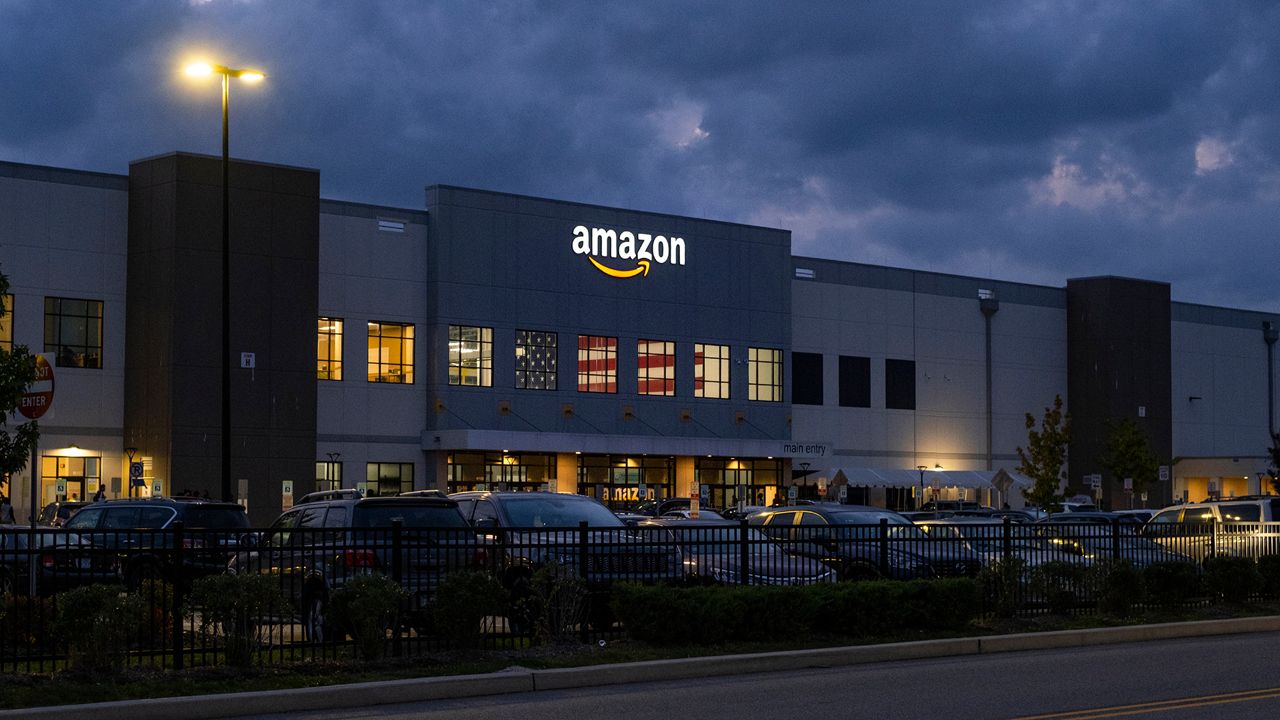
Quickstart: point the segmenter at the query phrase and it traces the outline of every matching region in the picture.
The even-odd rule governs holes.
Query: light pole
[[[134,480],[132,471],[134,459],[138,451],[136,447],[129,446],[124,449],[128,459],[129,471],[127,474],[128,490],[128,497],[134,497]]]
[[[922,508],[924,501],[924,481],[923,483],[924,472],[929,468],[924,465],[918,465],[916,469],[919,471],[919,492],[917,508],[918,509]]]
[[[222,501],[232,501],[231,466],[231,435],[230,340],[230,267],[229,220],[229,81],[232,76],[247,82],[262,81],[266,76],[260,71],[245,69],[235,69],[219,64],[198,63],[187,66],[187,74],[201,76],[215,73],[222,76],[221,130],[222,152],[222,231],[221,245],[222,265],[221,300],[221,371]]]

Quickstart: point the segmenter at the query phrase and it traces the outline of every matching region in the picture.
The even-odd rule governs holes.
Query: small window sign
[[[256,366],[256,357],[255,353],[249,352],[242,352],[240,364],[241,368],[246,369],[254,369]]]

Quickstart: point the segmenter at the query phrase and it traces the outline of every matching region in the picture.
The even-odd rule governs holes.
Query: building
[[[1077,279],[1059,288],[792,256],[788,231],[437,185],[428,189],[424,209],[390,208],[321,199],[318,171],[238,161],[231,167],[232,490],[263,523],[296,497],[315,488],[354,487],[381,494],[423,487],[545,489],[591,494],[615,505],[698,490],[713,505],[772,502],[790,488],[903,508],[934,497],[1018,502],[1017,489],[993,486],[1026,441],[1025,419],[1063,396],[1075,419],[1070,471],[1072,489],[1088,492],[1110,419],[1133,418],[1169,469],[1169,480],[1149,489],[1146,503],[1263,491],[1269,431],[1274,425],[1274,314],[1172,302],[1168,284],[1114,277]],[[10,278],[12,309],[0,337],[53,355],[56,389],[53,411],[43,422],[37,482],[40,502],[73,496],[196,492],[221,495],[220,315],[221,177],[218,159],[176,153],[133,162],[124,176],[0,162],[0,269]],[[1101,495],[1113,507],[1145,502],[1104,474]],[[28,469],[7,488],[20,510],[30,502]]]

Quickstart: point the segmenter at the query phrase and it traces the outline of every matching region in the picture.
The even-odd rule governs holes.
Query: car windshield
[[[972,524],[974,525],[957,525],[953,527],[972,545],[975,550],[982,552],[998,552],[1003,550],[1004,545],[1002,527],[997,525]],[[1010,538],[1010,547],[1014,550],[1032,550],[1043,551],[1051,549],[1051,545],[1041,538],[1031,538],[1023,536],[1019,536]]]
[[[830,513],[829,517],[832,524],[845,525],[879,525],[881,518],[888,520],[888,537],[905,538],[927,538],[925,534],[909,520],[899,515],[887,513],[868,511],[847,511]]]
[[[397,502],[382,504],[365,504],[357,505],[353,523],[353,527],[390,527],[397,520],[406,528],[440,527],[449,528],[461,528],[469,526],[455,505],[423,505],[412,503]]]
[[[591,527],[622,527],[626,524],[605,507],[589,499],[578,496],[534,495],[527,497],[509,497],[503,500],[508,518],[512,527],[521,528],[562,527],[577,527],[583,520]]]
[[[682,550],[690,554],[721,555],[737,554],[741,552],[739,528],[729,525],[724,526],[669,528],[670,532]],[[749,553],[754,557],[771,556],[782,552],[765,534],[753,528],[747,531],[747,539],[749,543]]]

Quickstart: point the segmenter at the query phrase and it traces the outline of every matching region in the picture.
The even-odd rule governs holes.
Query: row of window
[[[102,368],[103,343],[103,301],[97,300],[45,297],[44,302],[44,339],[43,352],[53,354],[55,358],[55,364],[60,367]],[[0,349],[11,351],[13,347],[13,325],[14,297],[10,293],[0,297],[5,312],[0,319]]]
[[[840,355],[838,359],[838,404],[842,407],[871,407],[871,358]],[[792,352],[792,404],[822,405],[824,401],[823,384],[823,354]],[[916,384],[915,361],[887,358],[884,362],[885,393],[884,404],[886,409],[914,410],[916,406]]]
[[[494,352],[493,329],[488,327],[450,325],[448,331],[448,385],[490,387],[494,385],[493,364]],[[413,383],[413,324],[368,322],[368,382]],[[515,331],[514,356],[514,388],[530,390],[558,390],[558,332],[519,329]],[[577,340],[577,390],[586,393],[618,393],[618,337],[578,335]],[[641,339],[637,340],[637,393],[643,395],[674,396],[676,392],[676,343],[670,340]],[[730,347],[726,345],[694,343],[694,397],[726,399],[730,397]],[[781,402],[782,398],[782,351],[776,348],[748,348],[748,400]],[[343,379],[343,318],[322,317],[318,318],[317,379],[339,381]]]

